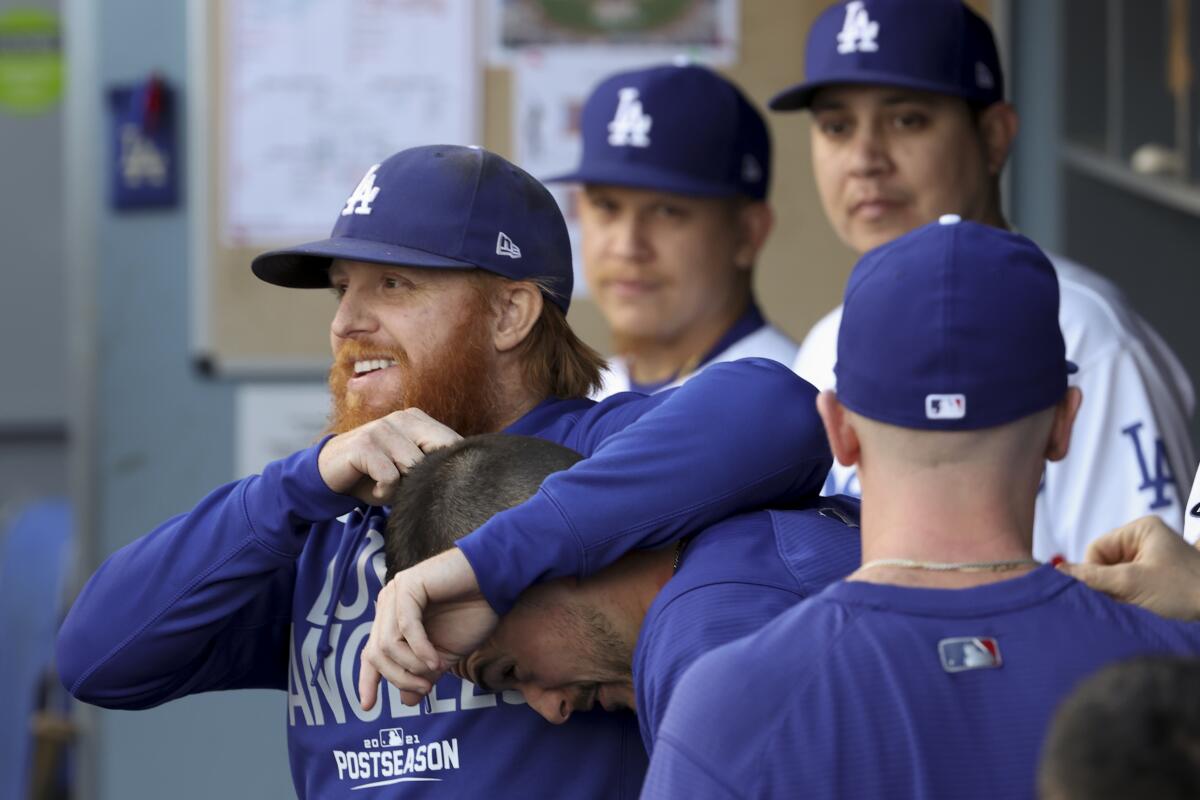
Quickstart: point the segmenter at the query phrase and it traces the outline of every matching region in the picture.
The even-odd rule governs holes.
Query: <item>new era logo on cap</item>
[[[849,54],[857,52],[874,52],[878,50],[878,44],[876,40],[879,33],[879,24],[871,20],[862,0],[855,0],[847,4],[843,27],[837,35],[838,46],[837,51],[841,54]]]
[[[991,70],[984,62],[980,61],[975,65],[976,85],[982,89],[993,89],[995,86],[995,79]]]
[[[653,122],[652,117],[644,113],[637,88],[629,87],[620,90],[618,94],[618,105],[612,121],[608,125],[609,134],[608,143],[615,147],[625,146],[646,147],[650,145],[649,133]]]
[[[926,418],[932,420],[944,419],[949,420],[963,419],[966,414],[966,397],[961,394],[930,394],[925,398]]]
[[[521,250],[505,233],[499,232],[497,240],[496,253],[510,258],[517,259],[521,258]]]

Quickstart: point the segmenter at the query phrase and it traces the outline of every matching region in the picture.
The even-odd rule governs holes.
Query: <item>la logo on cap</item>
[[[652,124],[652,117],[644,113],[638,89],[631,87],[619,89],[618,96],[618,105],[614,117],[608,126],[609,133],[608,142],[611,146],[618,147],[623,146],[648,147],[650,143],[649,134]]]
[[[879,32],[879,24],[871,20],[862,0],[853,0],[846,5],[846,14],[842,30],[837,35],[839,54],[849,54],[857,52],[874,52],[878,51],[877,37]]]
[[[380,188],[375,187],[375,176],[380,164],[374,164],[360,181],[352,194],[348,199],[344,208],[341,213],[342,216],[348,216],[352,214],[369,215],[372,211],[372,203],[380,192]]]

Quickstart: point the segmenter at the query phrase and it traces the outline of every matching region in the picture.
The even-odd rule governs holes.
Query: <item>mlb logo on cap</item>
[[[845,0],[829,7],[814,23],[807,38],[805,57],[805,81],[780,93],[769,102],[772,109],[782,111],[808,108],[818,89],[835,84],[859,84],[893,86],[962,97],[970,103],[985,106],[1003,99],[1003,79],[994,38],[988,24],[960,0]]]
[[[1065,358],[1065,346],[1058,320],[1059,296],[1056,272],[1046,256],[1028,239],[1010,232],[947,215],[863,255],[848,281],[839,331],[835,369],[837,398],[844,406],[865,417],[906,428],[932,430],[973,430],[1001,425],[1055,405],[1067,392],[1067,375],[1076,368]]]
[[[764,119],[736,86],[712,70],[696,65],[666,65],[615,74],[601,82],[588,97],[581,114],[582,157],[578,167],[572,172],[548,178],[548,182],[575,182],[641,188],[686,195],[720,197],[741,194],[757,200],[766,199],[770,180],[770,139]]]
[[[931,394],[926,397],[926,418],[931,419],[963,419],[966,414],[966,397],[961,394]]]

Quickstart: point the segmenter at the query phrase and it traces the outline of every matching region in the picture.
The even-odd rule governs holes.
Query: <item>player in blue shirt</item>
[[[330,239],[262,256],[252,264],[256,275],[274,284],[335,290],[332,437],[209,494],[199,504],[109,557],[81,592],[59,634],[57,662],[63,681],[76,697],[104,707],[134,709],[217,689],[270,688],[286,692],[289,757],[297,795],[316,798],[379,796],[612,798],[636,795],[646,760],[633,722],[618,715],[585,714],[554,730],[512,693],[485,693],[451,675],[440,681],[421,707],[406,706],[391,686],[365,708],[357,692],[361,651],[370,629],[383,576],[384,499],[422,454],[471,433],[503,430],[561,442],[586,458],[547,483],[541,500],[512,510],[493,524],[528,531],[573,531],[560,545],[604,565],[620,542],[652,544],[774,499],[811,497],[829,467],[828,448],[816,419],[791,415],[794,408],[812,408],[815,390],[776,364],[758,361],[719,365],[676,392],[648,397],[629,395],[597,405],[586,398],[599,379],[600,360],[572,335],[564,317],[572,294],[570,248],[562,216],[545,188],[505,160],[478,148],[436,146],[408,149],[371,168],[349,196]],[[542,542],[549,557],[562,556],[551,542]],[[794,460],[797,449],[812,454],[803,464]]]
[[[947,215],[866,254],[849,277],[838,340],[837,389],[821,393],[818,404],[836,458],[859,469],[863,488],[862,565],[848,578],[780,616],[760,631],[699,659],[680,683],[660,729],[643,797],[1034,797],[1038,754],[1053,710],[1080,680],[1107,663],[1139,654],[1200,652],[1200,629],[1116,602],[1031,557],[1034,504],[1045,461],[1064,457],[1081,395],[1067,380],[1071,370],[1058,321],[1058,287],[1052,264],[1027,238]],[[705,708],[716,697],[726,712],[717,726]]]
[[[635,709],[647,751],[653,748],[654,735],[678,678],[705,652],[755,630],[785,610],[852,571],[859,564],[858,501],[851,498],[815,498],[809,508],[784,511],[761,511],[733,516],[665,549],[634,551],[587,579],[564,578],[540,584],[524,592],[487,642],[460,662],[455,671],[490,691],[517,690],[549,722],[562,723],[598,704],[607,710]],[[400,485],[384,541],[389,576],[453,546],[455,540],[537,491],[545,477],[574,463],[580,456],[552,442],[502,435],[473,437],[430,455]],[[480,599],[440,617],[434,635],[450,656],[456,620],[487,605]]]

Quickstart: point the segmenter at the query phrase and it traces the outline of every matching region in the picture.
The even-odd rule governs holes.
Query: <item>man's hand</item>
[[[384,504],[395,490],[401,476],[433,450],[452,445],[463,437],[415,407],[395,412],[330,439],[319,452],[318,465],[321,478],[333,492],[350,495],[371,505]]]
[[[1200,552],[1156,516],[1146,516],[1110,532],[1090,544],[1082,564],[1061,564],[1058,568],[1090,586],[1119,600],[1142,606],[1162,616],[1185,620],[1200,620]]]
[[[475,574],[466,558],[458,548],[453,548],[396,575],[381,591],[376,602],[376,613],[369,638],[363,651],[359,682],[359,693],[363,709],[368,710],[375,705],[381,677],[399,689],[403,703],[413,706],[432,690],[433,685],[444,672],[481,646],[496,628],[498,617],[480,593]]]

